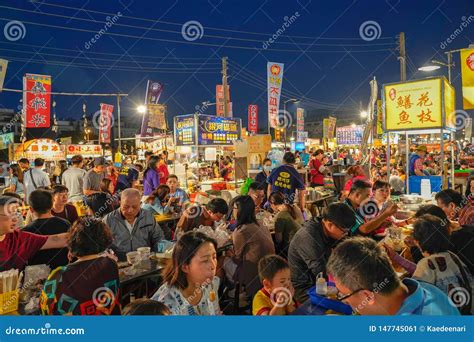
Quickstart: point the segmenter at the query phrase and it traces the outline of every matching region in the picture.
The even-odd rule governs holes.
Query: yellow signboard
[[[446,128],[450,128],[454,130],[456,130],[456,126],[455,97],[455,91],[453,86],[449,84],[449,83],[445,78],[444,83],[444,103],[446,119]]]
[[[454,114],[454,90],[444,78],[436,78],[384,85],[383,97],[384,103],[384,131],[399,131],[419,129],[448,128],[453,128],[452,124],[447,125],[446,113]]]
[[[461,65],[462,81],[463,103],[463,107],[465,110],[470,109],[474,109],[474,49],[463,49],[460,53]]]

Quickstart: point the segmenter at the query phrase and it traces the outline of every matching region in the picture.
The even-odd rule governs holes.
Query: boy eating
[[[286,315],[291,313],[297,308],[297,304],[293,299],[294,293],[294,289],[291,283],[291,274],[289,266],[285,259],[276,255],[268,255],[260,260],[258,268],[260,278],[264,287],[258,291],[253,300],[252,311],[252,315]]]

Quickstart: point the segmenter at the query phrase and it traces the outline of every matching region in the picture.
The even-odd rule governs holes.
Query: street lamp
[[[137,112],[141,114],[145,114],[147,110],[146,106],[142,105],[139,105],[136,110],[137,110]]]
[[[431,63],[418,68],[419,71],[428,72],[429,72],[440,69],[441,65],[448,68],[448,80],[451,85],[451,67],[455,66],[454,61],[453,63],[449,62],[451,61],[451,56],[452,55],[448,54],[448,63],[436,60],[432,60]]]
[[[368,112],[366,111],[361,111],[360,113],[360,117],[363,119],[367,118],[368,114]]]
[[[292,98],[285,101],[284,102],[284,116],[286,113],[286,104],[289,103],[294,103],[299,102],[299,100],[294,98]],[[284,146],[286,150],[287,142],[287,127],[285,127],[284,130]],[[290,121],[290,125],[291,127],[291,123]]]

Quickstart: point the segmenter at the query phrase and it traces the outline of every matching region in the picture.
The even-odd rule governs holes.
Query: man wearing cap
[[[105,178],[106,160],[102,157],[98,157],[94,159],[94,167],[85,174],[83,185],[83,190],[85,197],[98,192],[101,192],[100,185],[101,181]]]
[[[409,164],[409,176],[425,176],[425,174],[423,170],[423,161],[427,153],[427,148],[425,145],[421,145],[419,146],[418,146],[415,153],[410,157]]]
[[[80,155],[74,155],[71,160],[72,166],[65,171],[62,176],[62,184],[68,188],[69,192],[69,196],[68,200],[71,202],[77,202],[82,200],[83,192],[83,183],[86,172],[83,168],[83,157]]]

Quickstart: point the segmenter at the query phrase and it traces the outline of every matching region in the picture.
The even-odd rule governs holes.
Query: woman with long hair
[[[148,161],[147,167],[144,172],[143,183],[143,192],[144,200],[151,195],[154,190],[160,185],[160,178],[158,170],[158,165],[160,160],[158,156],[152,155]]]
[[[177,242],[173,250],[172,257],[172,262],[168,264],[163,273],[163,284],[153,296],[152,299],[163,303],[170,309],[172,315],[216,315],[220,314],[219,302],[218,298],[219,278],[215,276],[217,267],[217,242],[200,232],[187,232]]]
[[[269,198],[269,202],[272,209],[276,214],[274,219],[275,225],[275,237],[277,254],[287,259],[289,245],[293,237],[304,222],[304,219],[300,210],[294,206],[287,203],[283,194],[279,192],[272,192]]]
[[[233,207],[228,210],[232,210],[232,214],[236,221],[236,228],[233,234],[234,255],[231,257],[237,266],[235,279],[245,286],[247,295],[251,298],[255,295],[262,286],[258,274],[258,263],[264,256],[276,253],[270,232],[267,228],[259,225],[256,219],[255,212],[255,205],[253,199],[249,196],[239,196],[234,200]]]
[[[19,195],[23,198],[24,198],[25,194],[25,189],[23,181],[23,172],[19,165],[17,164],[14,164],[9,167],[11,179],[10,177],[10,185],[9,192],[13,192]]]
[[[170,191],[170,187],[165,184],[160,184],[146,200],[142,207],[143,209],[151,211],[155,214],[167,214],[171,212],[171,206],[174,201],[174,198],[169,197]]]

